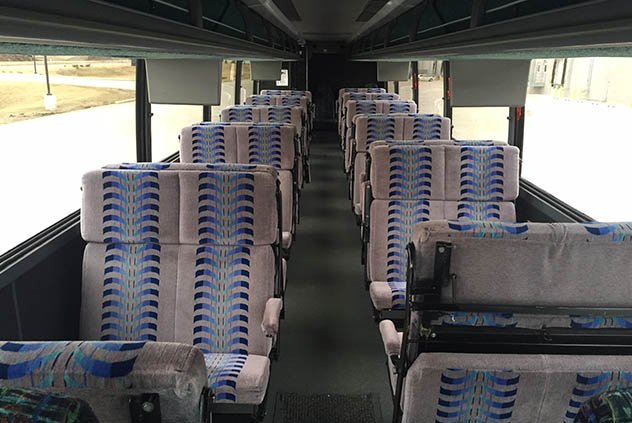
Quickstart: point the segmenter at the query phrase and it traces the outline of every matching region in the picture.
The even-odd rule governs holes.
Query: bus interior
[[[632,222],[632,197],[625,187],[632,174],[632,1],[623,0],[0,0],[0,145],[6,159],[0,173],[0,421],[14,422],[513,423],[585,423],[632,422]]]

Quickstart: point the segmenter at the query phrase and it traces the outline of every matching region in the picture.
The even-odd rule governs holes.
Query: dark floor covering
[[[301,219],[288,268],[288,284],[286,296],[286,316],[281,328],[282,334],[281,357],[272,367],[266,423],[271,423],[275,399],[278,392],[353,394],[375,394],[375,398],[379,398],[384,422],[390,421],[391,405],[384,353],[377,325],[372,318],[372,309],[368,293],[364,287],[363,268],[360,262],[361,247],[359,234],[347,194],[347,182],[342,166],[342,155],[336,133],[319,131],[314,134],[311,151],[312,182],[306,185],[301,196]]]
[[[372,394],[310,394],[288,393],[277,393],[273,415],[273,423],[319,423],[324,422],[353,423],[381,423],[381,415],[379,407],[379,400]]]

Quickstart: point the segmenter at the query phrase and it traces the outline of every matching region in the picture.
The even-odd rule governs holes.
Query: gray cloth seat
[[[205,122],[183,128],[181,135],[180,154],[182,163],[235,163],[272,166],[276,169],[281,189],[283,234],[282,235],[282,247],[289,251],[295,234],[298,215],[299,177],[301,173],[297,152],[299,151],[295,125],[279,123],[236,122],[228,123],[215,123]]]
[[[449,140],[451,136],[451,120],[437,115],[398,113],[392,114],[360,115],[355,118],[354,129],[354,135],[350,140],[345,152],[345,165],[350,177],[352,203],[354,212],[358,216],[362,216],[363,212],[362,207],[362,186],[366,179],[366,159],[369,146],[376,141],[398,140],[417,141],[440,140]]]
[[[378,93],[361,92],[349,92],[343,94],[340,101],[340,105],[341,105],[338,118],[339,122],[339,126],[342,125],[342,129],[339,129],[341,136],[346,134],[346,106],[349,101],[368,100],[400,100],[400,96],[398,94],[382,92]],[[344,144],[344,136],[342,141]]]
[[[268,123],[281,123],[295,126],[299,141],[295,152],[302,167],[296,174],[298,181],[298,188],[301,189],[307,172],[308,160],[306,155],[308,150],[306,126],[303,121],[303,112],[301,108],[297,106],[259,106],[235,105],[222,110],[221,113],[221,118],[223,122],[245,122]]]
[[[632,236],[632,223],[589,223],[583,224],[434,221],[417,224],[413,238],[416,255],[412,258],[415,277],[417,281],[434,277],[437,243],[449,243],[452,252],[449,273],[456,276],[439,293],[441,304],[461,304],[486,305],[486,312],[447,312],[425,318],[423,308],[410,309],[409,337],[432,330],[432,326],[421,327],[422,322],[430,320],[435,327],[458,326],[465,330],[472,325],[496,328],[581,328],[596,331],[605,328],[619,328],[629,330],[632,317],[611,311],[606,318],[602,315],[583,316],[572,311],[573,307],[598,307],[611,308],[632,306],[629,284],[632,267],[630,240]],[[401,402],[404,422],[432,421],[451,422],[477,421],[475,416],[485,416],[494,421],[529,422],[573,422],[582,404],[595,394],[632,385],[632,355],[566,355],[502,353],[473,353],[465,350],[459,353],[425,352],[418,355],[408,355],[404,361],[412,364],[405,372]],[[380,326],[386,354],[390,357],[411,354],[410,349],[401,347],[401,336],[390,321],[382,321]],[[521,314],[492,312],[494,305],[531,307],[560,306],[568,314],[548,315],[522,309]],[[614,343],[608,343],[602,351],[611,351]],[[392,381],[394,367],[390,365],[389,374]]]
[[[354,123],[357,116],[365,114],[382,114],[409,113],[413,114],[417,112],[417,106],[413,101],[409,100],[348,100],[345,105],[345,111],[344,124],[345,122],[343,148],[345,152],[350,148],[351,140],[354,136]]]
[[[130,421],[128,401],[131,396],[149,393],[159,394],[163,422],[202,421],[202,403],[211,399],[205,388],[211,388],[217,404],[257,406],[263,401],[269,375],[269,355],[277,336],[282,305],[281,294],[282,265],[279,246],[280,230],[276,171],[268,166],[227,164],[213,165],[159,163],[115,165],[85,174],[82,183],[83,199],[81,225],[82,236],[87,242],[83,263],[80,323],[80,342],[4,342],[0,346],[0,382],[2,386],[33,387],[62,392],[87,400],[102,421]]]
[[[345,104],[344,106],[343,98],[344,94],[349,93],[386,93],[386,89],[382,88],[341,88],[338,92],[338,96],[336,100],[336,107],[338,119],[338,132],[341,137],[345,136],[344,135],[344,120],[341,118],[344,114]]]
[[[388,310],[403,310],[406,290],[406,246],[412,239],[415,226],[421,222],[448,219],[461,220],[515,221],[515,208],[512,202],[518,195],[518,174],[519,152],[517,148],[506,145],[486,145],[451,142],[421,143],[417,142],[377,141],[369,147],[371,166],[369,178],[372,199],[367,211],[369,215],[365,223],[363,235],[368,242],[366,246],[366,266],[369,291],[375,310],[382,312]]]

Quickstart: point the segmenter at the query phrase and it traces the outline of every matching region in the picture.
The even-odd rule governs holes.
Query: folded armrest
[[[399,356],[401,349],[402,333],[397,331],[392,321],[388,320],[384,320],[380,322],[379,327],[383,342],[385,351],[389,357],[394,356]]]
[[[274,337],[278,334],[279,328],[279,323],[281,311],[283,307],[283,301],[279,298],[270,298],[267,302],[265,307],[263,319],[262,324],[262,329],[264,333],[267,337]]]
[[[0,342],[0,386],[15,388],[35,388],[49,392],[59,392],[86,400],[92,407],[101,421],[116,421],[122,416],[130,415],[128,405],[130,397],[146,394],[155,394],[159,396],[162,416],[191,421],[200,417],[200,402],[207,383],[207,372],[202,351],[190,345],[158,342],[82,341],[61,341],[57,342]]]

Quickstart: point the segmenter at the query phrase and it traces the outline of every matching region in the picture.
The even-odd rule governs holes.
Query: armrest
[[[264,333],[267,337],[276,337],[278,333],[279,327],[279,323],[281,311],[283,307],[283,301],[279,298],[270,298],[267,302],[265,307],[263,319],[262,324],[262,329]]]
[[[399,356],[401,351],[402,333],[397,331],[392,321],[388,320],[382,320],[379,325],[379,329],[381,334],[384,347],[386,353],[389,357],[394,356]]]

